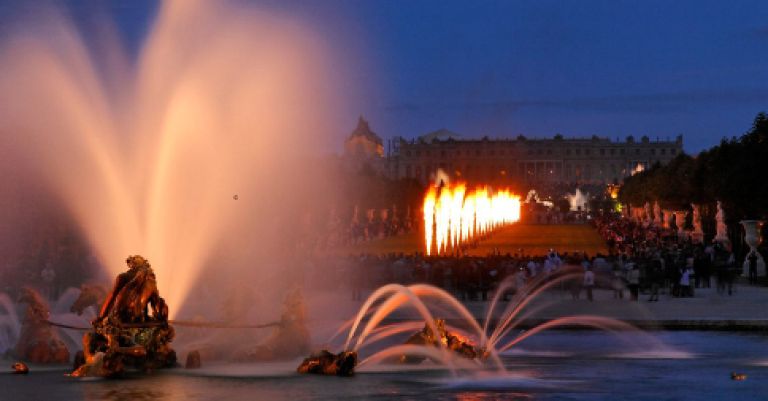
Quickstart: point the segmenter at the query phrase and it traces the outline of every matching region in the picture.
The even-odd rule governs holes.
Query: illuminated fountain
[[[0,199],[27,212],[21,193],[51,200],[72,217],[109,277],[118,274],[125,255],[139,252],[154,262],[161,290],[176,314],[184,308],[191,288],[214,267],[218,276],[269,283],[264,290],[279,293],[289,286],[283,270],[271,268],[298,242],[284,227],[293,227],[299,211],[316,188],[304,178],[315,162],[318,143],[327,143],[334,124],[329,116],[337,115],[331,89],[335,83],[330,63],[337,58],[314,34],[295,22],[243,6],[202,1],[164,1],[136,57],[122,50],[122,44],[108,30],[84,39],[68,19],[47,10],[5,30],[0,48],[0,167],[7,184],[0,188]],[[21,224],[2,223],[4,237],[11,237]]]
[[[589,194],[582,192],[580,188],[577,188],[574,194],[567,194],[566,197],[570,205],[570,211],[586,211],[588,207],[589,198]]]
[[[21,331],[21,323],[17,314],[15,306],[8,294],[0,293],[0,355],[4,354],[15,346]]]
[[[458,250],[462,245],[472,241],[500,227],[517,222],[520,218],[520,198],[507,190],[493,190],[488,187],[480,187],[472,191],[468,191],[465,184],[458,184],[452,185],[446,184],[439,188],[430,188],[424,198],[423,207],[425,242],[425,251],[427,255],[438,254],[446,254]]]
[[[361,358],[357,368],[364,370],[376,365],[428,360],[449,371],[455,376],[463,372],[489,370],[506,375],[506,369],[500,358],[501,354],[509,351],[522,342],[542,331],[571,326],[584,326],[616,333],[632,332],[641,336],[642,340],[640,345],[651,356],[654,351],[667,352],[666,347],[634,326],[616,319],[592,315],[578,315],[566,316],[543,322],[527,330],[519,330],[520,324],[549,304],[531,306],[532,301],[546,291],[560,286],[565,282],[581,278],[583,274],[582,268],[565,269],[555,276],[540,276],[518,291],[502,312],[498,313],[502,294],[514,286],[514,275],[503,280],[491,302],[483,322],[479,323],[461,302],[442,289],[424,284],[405,286],[397,284],[386,285],[374,291],[364,303],[354,318],[342,325],[329,342],[339,344],[342,350],[338,356],[371,353]],[[419,333],[437,333],[450,332],[465,340],[462,347],[450,347],[450,341],[430,341],[420,344],[411,340],[414,336],[399,345],[376,346],[413,331]],[[407,307],[415,311],[419,318],[411,320],[392,319],[394,312]],[[434,314],[437,309],[452,316],[454,324],[448,325],[441,319],[436,319]],[[336,354],[324,351],[329,357]],[[431,308],[427,305],[441,305]]]

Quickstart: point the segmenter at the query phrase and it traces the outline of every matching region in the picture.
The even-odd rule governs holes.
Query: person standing
[[[639,295],[639,289],[640,273],[638,268],[636,264],[630,263],[627,275],[628,286],[630,291],[630,301],[638,301]]]
[[[690,276],[691,268],[686,265],[681,273],[681,275],[679,283],[680,287],[680,297],[691,297],[692,295],[690,288]]]
[[[623,299],[624,287],[624,282],[625,278],[623,273],[624,269],[620,262],[614,267],[613,272],[612,283],[613,295],[614,299]]]
[[[588,301],[593,302],[593,289],[595,282],[595,278],[594,273],[591,269],[587,269],[584,274],[583,285],[586,291]]]
[[[756,252],[752,251],[747,257],[748,263],[748,276],[749,284],[757,284],[757,264],[758,258]]]

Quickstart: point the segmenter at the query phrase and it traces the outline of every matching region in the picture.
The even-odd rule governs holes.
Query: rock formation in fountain
[[[304,300],[298,288],[290,292],[284,299],[283,310],[279,324],[268,339],[254,348],[234,357],[238,361],[264,361],[292,359],[307,354],[310,349],[310,337],[306,325]]]
[[[176,365],[176,355],[170,346],[175,333],[168,321],[169,310],[164,300],[159,296],[155,275],[148,261],[139,255],[127,257],[126,262],[130,270],[119,275],[112,290],[106,298],[97,318],[93,321],[93,331],[86,333],[83,338],[83,348],[85,364],[76,368],[72,375],[77,377],[88,376],[112,377],[121,375],[128,367],[149,371],[160,368],[172,367]]]
[[[350,376],[354,375],[354,369],[357,364],[357,352],[351,351],[343,351],[337,354],[334,354],[326,350],[323,350],[304,359],[297,369],[297,373],[308,374],[333,375],[338,376]]]
[[[15,374],[27,374],[29,373],[29,369],[27,365],[25,363],[21,362],[15,362],[15,363],[11,365],[12,372]]]
[[[70,352],[54,327],[48,323],[50,312],[47,302],[33,289],[24,286],[17,302],[28,305],[23,321],[19,338],[13,351],[14,356],[27,362],[40,363],[69,363]]]
[[[185,369],[198,369],[202,367],[201,356],[200,352],[195,350],[188,353],[185,365]]]
[[[716,242],[729,242],[727,230],[727,226],[725,222],[725,214],[720,201],[717,201],[717,212],[715,217],[716,221],[716,235],[714,239]]]
[[[444,319],[435,319],[435,325],[439,334],[436,335],[430,327],[426,323],[423,329],[414,334],[405,341],[405,344],[412,345],[419,345],[439,347],[441,344],[458,355],[470,359],[485,358],[488,354],[476,346],[467,339],[455,333],[450,332],[446,327]],[[398,361],[402,363],[420,363],[426,358],[422,356],[410,355],[403,355],[399,357]]]

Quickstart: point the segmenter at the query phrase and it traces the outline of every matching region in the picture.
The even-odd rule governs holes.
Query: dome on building
[[[368,122],[361,116],[355,129],[345,141],[345,155],[358,158],[378,158],[383,157],[383,140],[375,133],[371,130]]]
[[[357,137],[361,137],[380,145],[383,145],[383,141],[376,133],[371,130],[368,122],[360,115],[358,122],[358,124],[354,131],[350,134],[349,139],[353,139]]]

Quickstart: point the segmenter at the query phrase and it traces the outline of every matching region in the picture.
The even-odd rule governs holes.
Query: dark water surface
[[[138,374],[122,380],[75,379],[64,376],[64,368],[33,367],[28,377],[0,373],[0,400],[103,400],[126,401],[159,400],[163,401],[190,400],[339,400],[378,399],[427,400],[493,400],[497,399],[568,400],[612,399],[639,400],[768,400],[768,335],[751,333],[681,332],[652,332],[653,341],[666,345],[661,351],[627,333],[617,337],[607,333],[586,331],[558,331],[538,334],[503,356],[508,373],[484,372],[460,373],[456,378],[447,372],[422,366],[406,371],[400,366],[367,366],[353,378],[304,376],[293,373],[296,363],[232,365],[204,365],[204,369],[195,371],[176,369],[145,376]],[[745,381],[732,381],[731,372],[748,374]]]

